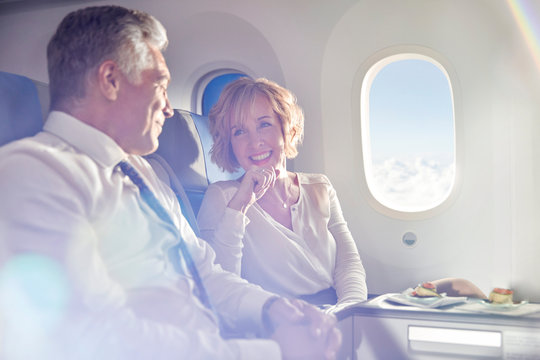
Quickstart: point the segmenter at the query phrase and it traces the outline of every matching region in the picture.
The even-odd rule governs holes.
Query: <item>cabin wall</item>
[[[265,76],[289,88],[297,95],[306,115],[305,138],[298,157],[289,165],[298,171],[327,173],[337,189],[343,209],[366,266],[369,290],[373,293],[400,291],[420,281],[448,276],[466,277],[477,283],[486,293],[493,286],[515,287],[518,296],[540,301],[540,287],[535,280],[540,274],[540,224],[540,194],[534,185],[540,183],[540,145],[536,140],[540,134],[539,110],[540,72],[504,0],[341,0],[335,1],[317,0],[229,1],[126,0],[112,2],[92,1],[91,5],[112,3],[147,11],[157,17],[168,30],[170,45],[165,54],[172,76],[169,94],[173,107],[194,110],[192,93],[198,79],[206,73],[219,68],[234,68],[255,77]],[[454,86],[458,166],[456,191],[444,206],[422,217],[398,217],[380,210],[371,200],[363,177],[359,103],[359,88],[363,73],[374,59],[397,50],[418,50],[434,56],[447,68]],[[64,15],[82,5],[78,4],[0,15],[0,70],[22,74],[48,83],[45,54],[46,44]],[[420,242],[413,248],[403,247],[401,237],[407,231],[415,231]]]
[[[321,64],[327,37],[335,23],[342,15],[345,10],[354,4],[355,0],[325,1],[297,0],[293,1],[283,0],[255,2],[249,0],[229,1],[195,0],[179,2],[175,0],[118,0],[114,1],[92,1],[89,5],[115,4],[147,11],[161,21],[168,31],[170,43],[165,56],[172,75],[169,94],[172,105],[177,108],[192,110],[192,93],[198,79],[206,73],[216,69],[229,68],[243,71],[254,77],[266,77],[291,89],[297,95],[307,117],[304,145],[307,150],[298,157],[303,171],[324,171],[323,163],[321,117],[320,80]],[[77,4],[70,6],[61,6],[0,16],[0,48],[5,49],[5,56],[0,57],[0,70],[23,74],[39,81],[48,82],[45,55],[46,45],[64,15],[82,6]],[[292,160],[290,165],[293,169],[297,160]]]
[[[337,185],[344,210],[361,251],[368,272],[368,288],[375,293],[395,291],[420,281],[449,276],[465,277],[474,281],[487,293],[494,286],[515,288],[518,297],[540,300],[540,289],[535,279],[540,273],[540,266],[533,258],[540,250],[538,229],[533,217],[538,214],[538,193],[534,186],[538,179],[534,156],[538,151],[532,139],[538,137],[538,86],[539,72],[515,25],[505,2],[481,1],[384,1],[362,1],[348,11],[335,27],[328,43],[323,69],[322,108],[323,121],[325,169]],[[388,54],[401,49],[426,53],[433,56],[448,68],[454,89],[456,113],[457,189],[443,208],[419,217],[395,216],[391,212],[377,211],[370,203],[370,197],[361,171],[362,153],[359,121],[359,83],[374,53]],[[409,231],[416,232],[419,243],[411,249],[401,244],[402,235]]]

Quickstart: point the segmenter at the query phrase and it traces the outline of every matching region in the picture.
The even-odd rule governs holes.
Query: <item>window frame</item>
[[[204,93],[209,83],[216,78],[220,76],[232,73],[242,74],[248,77],[254,77],[246,71],[231,67],[227,67],[223,68],[212,70],[199,77],[195,84],[193,88],[191,106],[192,112],[199,114],[202,114],[202,102]]]
[[[451,64],[440,54],[431,49],[418,46],[396,46],[379,51],[366,60],[360,67],[355,75],[353,81],[352,100],[353,134],[359,134],[360,141],[355,141],[354,153],[359,155],[356,159],[355,164],[359,171],[359,190],[372,208],[378,212],[389,217],[404,220],[419,220],[429,218],[441,213],[453,204],[456,199],[462,184],[462,172],[464,167],[463,144],[463,126],[462,105],[459,80]],[[453,185],[446,198],[439,204],[429,209],[418,211],[403,211],[389,207],[382,203],[374,196],[369,188],[366,170],[371,167],[371,161],[369,131],[369,92],[373,80],[378,72],[386,65],[392,62],[405,59],[415,59],[426,60],[437,66],[448,78],[453,105],[454,125],[454,160],[455,168]]]

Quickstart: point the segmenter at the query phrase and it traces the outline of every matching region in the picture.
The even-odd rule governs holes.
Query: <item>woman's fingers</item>
[[[271,170],[269,169],[256,167],[249,170],[246,175],[250,174],[249,175],[253,182],[253,191],[256,196],[257,200],[261,198],[264,194],[275,182],[276,177],[273,169]]]
[[[240,186],[228,205],[231,208],[241,211],[245,213],[250,206],[264,195],[268,189],[274,186],[276,179],[276,170],[259,167],[253,167],[245,173],[241,181]]]

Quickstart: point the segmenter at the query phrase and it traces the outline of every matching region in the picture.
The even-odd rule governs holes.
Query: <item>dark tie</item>
[[[135,185],[139,188],[140,194],[143,199],[161,219],[176,228],[175,224],[168,213],[145,183],[137,171],[126,161],[122,161],[118,164],[124,174],[128,176]],[[198,296],[203,305],[214,312],[201,278],[190,253],[183,238],[178,231],[179,242],[178,247],[179,247],[186,264],[196,285],[198,293]]]

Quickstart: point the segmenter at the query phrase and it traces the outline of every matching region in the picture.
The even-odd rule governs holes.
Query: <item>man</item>
[[[170,75],[162,53],[168,42],[164,27],[148,14],[114,6],[87,8],[68,14],[60,24],[47,49],[52,110],[42,133],[10,144],[0,149],[0,237],[4,254],[0,254],[0,320],[3,324],[0,334],[0,358],[141,359],[252,359],[256,358],[311,359],[333,358],[340,344],[340,333],[335,327],[335,319],[302,302],[279,298],[214,265],[214,254],[204,241],[199,241],[182,215],[177,200],[141,156],[155,151],[164,121],[173,113],[166,93]],[[271,339],[224,339],[220,334],[216,313],[222,327],[250,333],[266,333]],[[179,250],[184,243],[188,251]]]

